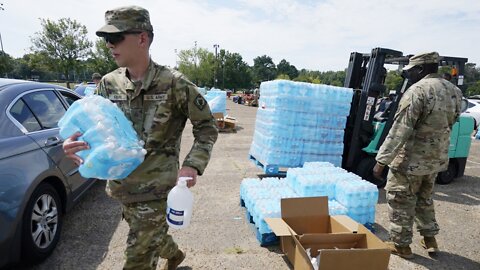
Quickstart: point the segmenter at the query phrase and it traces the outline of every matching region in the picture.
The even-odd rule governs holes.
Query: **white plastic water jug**
[[[191,217],[193,205],[193,195],[187,186],[187,181],[191,179],[190,177],[179,177],[177,184],[169,193],[167,199],[167,214],[166,218],[168,225],[172,228],[177,229],[181,229],[185,228],[189,225]]]

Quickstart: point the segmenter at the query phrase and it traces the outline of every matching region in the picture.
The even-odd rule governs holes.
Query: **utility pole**
[[[198,78],[197,61],[197,41],[194,41],[194,56],[193,54],[194,59],[194,63],[195,77],[195,84],[198,85]]]
[[[1,31],[0,34],[0,41],[1,51],[2,57],[5,57],[5,64],[7,61],[7,57],[4,51],[3,44],[2,36],[1,35]],[[5,10],[3,6],[3,3],[0,3],[0,11],[4,11]],[[5,71],[5,77],[8,77],[7,71]]]
[[[177,49],[174,49],[175,57],[175,68],[173,69],[178,70],[178,64],[177,55],[178,57],[177,53]]]
[[[218,60],[218,56],[217,51],[219,47],[219,45],[218,44],[214,44],[213,46],[215,50],[215,59],[214,76],[214,88],[217,88],[217,76]]]
[[[2,55],[6,55],[5,54],[3,47],[3,43],[1,35],[1,31],[0,33],[0,42],[2,53]],[[4,11],[5,9],[3,7],[3,3],[0,3],[0,11]]]

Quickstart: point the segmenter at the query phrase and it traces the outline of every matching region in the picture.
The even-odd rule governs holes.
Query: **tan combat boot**
[[[395,243],[391,242],[384,242],[391,251],[393,255],[394,254],[401,257],[406,259],[410,259],[414,258],[414,254],[412,252],[410,246],[402,247],[395,245]]]
[[[186,256],[186,254],[182,251],[179,249],[172,258],[168,259],[165,263],[162,269],[163,270],[174,270],[182,263]]]
[[[425,238],[421,240],[421,244],[423,248],[427,250],[428,253],[433,253],[438,252],[440,251],[437,244],[435,237],[431,236],[433,237],[423,237]]]

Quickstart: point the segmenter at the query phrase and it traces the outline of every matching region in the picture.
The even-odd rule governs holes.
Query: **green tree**
[[[14,65],[14,59],[9,55],[8,54],[1,51],[0,52],[0,77],[4,77],[8,78],[9,77],[9,73],[11,73]]]
[[[288,75],[289,78],[294,78],[298,77],[299,73],[297,69],[294,65],[292,65],[287,61],[284,59],[282,59],[277,66],[277,73],[279,74],[283,74]]]
[[[259,85],[262,81],[267,81],[276,78],[277,72],[276,66],[273,62],[272,58],[266,55],[261,56],[257,57],[254,60],[253,72],[253,76],[255,83]]]
[[[215,57],[213,53],[204,48],[198,48],[194,47],[194,48],[186,50],[181,50],[178,55],[179,59],[179,64],[178,69],[185,75],[193,82],[197,85],[204,87],[204,86],[211,87],[213,86],[213,82],[215,62]]]
[[[388,72],[385,81],[385,85],[387,88],[387,90],[397,90],[401,88],[402,87],[403,79],[400,74],[396,71],[391,70],[391,71]]]
[[[282,74],[284,73],[280,74],[279,74],[276,79],[283,80],[290,80],[290,77],[286,74]]]
[[[78,72],[81,67],[81,60],[85,59],[89,56],[92,43],[87,38],[87,28],[76,21],[69,18],[62,18],[57,22],[46,19],[40,19],[42,27],[41,31],[36,33],[31,39],[33,44],[31,50],[37,53],[42,53],[44,57],[44,63],[52,70],[56,70],[62,74],[67,82],[67,88],[69,86],[72,73]]]
[[[467,63],[465,66],[465,79],[466,91],[465,95],[467,96],[480,95],[480,68],[477,68],[475,63]]]
[[[87,60],[87,65],[89,72],[89,75],[91,75],[90,73],[97,72],[104,75],[114,70],[118,67],[105,41],[102,37],[101,39],[97,39],[95,43],[94,50],[90,53],[91,58]]]
[[[250,88],[252,87],[252,76],[251,69],[245,61],[244,63],[242,56],[238,53],[232,53],[228,51],[222,50],[220,52],[221,69],[219,75],[220,80],[221,84],[224,89],[234,89],[232,90]]]

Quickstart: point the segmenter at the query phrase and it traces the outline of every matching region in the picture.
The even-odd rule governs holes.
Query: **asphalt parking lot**
[[[240,105],[227,101],[228,114],[237,118],[238,131],[234,133],[221,133],[214,149],[212,158],[208,168],[192,190],[195,197],[193,217],[190,227],[182,231],[171,231],[180,247],[187,252],[187,256],[180,269],[291,269],[278,246],[266,248],[260,247],[244,217],[244,209],[239,206],[239,184],[244,177],[255,177],[262,172],[248,160],[248,153],[254,130],[256,108]],[[437,239],[442,251],[433,258],[421,249],[419,235],[415,233],[412,248],[416,256],[410,261],[391,255],[389,269],[480,269],[480,176],[480,141],[474,141],[464,177],[457,179],[449,185],[441,186],[437,184],[434,198],[437,216],[441,230]],[[99,180],[65,220],[61,241],[50,258],[41,264],[27,269],[121,269],[123,252],[128,231],[128,225],[121,218],[121,211],[119,203],[107,197],[104,191],[105,183]],[[385,202],[385,192],[381,190],[376,213],[376,235],[383,240],[387,240],[387,208]],[[182,158],[187,153],[192,143],[191,126],[188,125],[182,141]]]

